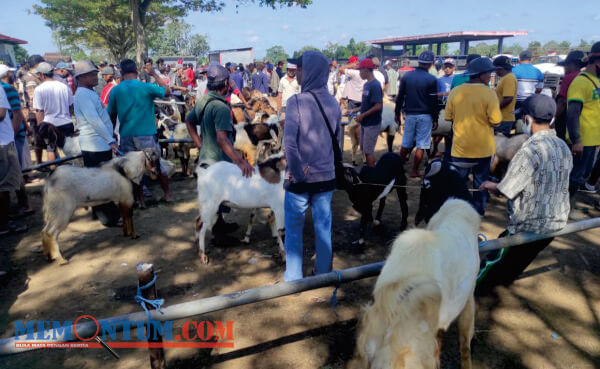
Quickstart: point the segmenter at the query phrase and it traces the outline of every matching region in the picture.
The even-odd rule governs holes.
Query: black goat
[[[446,200],[452,198],[465,200],[473,206],[473,199],[465,181],[456,169],[455,165],[439,159],[434,159],[428,163],[425,170],[425,174],[421,183],[421,191],[420,195],[419,208],[415,217],[415,226],[424,220],[427,224],[432,216],[439,210]]]
[[[374,201],[379,200],[379,205],[374,224],[375,226],[380,225],[386,197],[396,185],[396,192],[399,200],[402,215],[400,231],[403,231],[407,226],[408,210],[406,188],[406,177],[404,171],[402,158],[394,153],[385,153],[377,162],[375,167],[364,166],[359,173],[352,167],[345,167],[345,175],[350,185],[345,189],[353,206],[353,208],[361,214],[360,231],[360,238],[358,241],[358,246],[364,244],[364,238],[368,224],[373,220],[372,213]]]

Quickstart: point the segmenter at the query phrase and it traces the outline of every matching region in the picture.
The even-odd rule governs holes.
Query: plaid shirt
[[[536,133],[526,141],[511,161],[505,177],[496,188],[509,199],[508,204],[509,222],[508,229],[511,234],[522,232],[545,233],[556,231],[561,229],[566,225],[570,209],[569,198],[569,175],[573,165],[571,152],[566,144],[557,137],[555,130],[544,130]]]

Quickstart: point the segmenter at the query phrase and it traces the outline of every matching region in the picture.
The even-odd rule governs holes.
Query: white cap
[[[390,65],[391,64],[391,60],[388,59],[388,61],[387,59],[384,65]]]
[[[287,67],[285,68],[290,69],[297,69],[297,66],[295,64],[291,63],[288,62],[287,65]]]
[[[9,71],[15,71],[16,69],[17,68],[12,68],[4,64],[0,64],[0,78],[2,78],[6,77],[6,76]]]

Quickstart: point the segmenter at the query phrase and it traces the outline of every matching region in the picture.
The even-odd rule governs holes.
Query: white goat
[[[234,164],[227,162],[218,162],[206,168],[198,166],[196,170],[197,176],[197,181],[199,216],[196,221],[196,232],[199,244],[199,253],[201,260],[205,265],[209,261],[205,251],[205,238],[207,229],[212,229],[217,219],[217,212],[221,204],[237,208],[258,208],[269,207],[274,214],[269,219],[273,238],[277,238],[280,253],[284,255],[283,239],[284,235],[284,191],[283,187],[285,166],[285,159],[280,155],[268,160],[255,167],[256,171],[250,178],[244,177],[240,169]],[[244,241],[248,242],[254,215],[254,210],[250,220]]]
[[[128,153],[124,156],[115,158],[98,168],[93,168],[69,166],[60,166],[47,178],[44,190],[44,202],[43,206],[45,226],[41,232],[43,251],[50,261],[58,259],[59,264],[67,264],[66,260],[62,257],[58,242],[59,235],[68,226],[70,219],[77,208],[98,205],[110,202],[116,202],[120,207],[123,219],[123,235],[138,238],[133,228],[132,215],[132,208],[134,201],[132,182],[139,184],[143,175],[147,173],[156,174],[157,168],[158,153],[152,149]]]
[[[436,339],[458,316],[458,323],[462,368],[471,368],[470,345],[474,330],[474,317],[475,305],[473,296],[479,264],[477,233],[480,223],[480,217],[470,204],[462,200],[451,199],[447,201],[431,219],[426,229],[414,229],[400,234],[394,242],[392,250],[376,282],[373,294],[375,301],[364,309],[357,341],[357,356],[350,364],[350,368],[391,369],[414,368],[438,368],[440,348]]]

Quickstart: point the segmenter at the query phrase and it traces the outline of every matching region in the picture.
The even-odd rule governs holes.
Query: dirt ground
[[[42,221],[41,210],[25,221],[32,228],[24,235],[0,239],[0,269],[9,272],[0,278],[0,337],[5,338],[15,334],[14,320],[69,320],[86,313],[101,318],[142,310],[133,300],[137,281],[135,266],[139,261],[152,262],[158,273],[157,290],[169,305],[261,286],[282,278],[283,265],[262,214],[261,223],[254,227],[251,244],[220,248],[209,246],[210,266],[199,264],[193,229],[196,211],[194,179],[185,179],[171,182],[176,201],[171,205],[159,204],[144,210],[135,210],[134,224],[141,237],[136,240],[122,238],[120,229],[103,227],[91,218],[91,212],[80,209],[60,239],[62,253],[71,262],[65,266],[46,262],[39,250]],[[478,300],[475,335],[472,346],[474,368],[578,368],[600,368],[600,253],[598,247],[600,230],[593,230],[556,239],[511,287],[498,289],[496,296]],[[338,292],[337,317],[329,304],[332,287],[221,311],[198,319],[234,321],[235,349],[166,349],[167,368],[256,368],[265,369],[296,368],[342,368],[354,352],[357,317],[361,306],[369,300],[375,277],[343,285]],[[340,269],[384,260],[399,226],[399,207],[396,198],[389,197],[383,220],[386,229],[370,234],[364,253],[358,255],[348,252],[350,242],[358,235],[358,214],[352,209],[345,193],[336,191],[333,200],[334,269]],[[147,349],[117,349],[122,358],[117,362],[103,349],[54,349],[36,351],[0,358],[0,368],[110,368],[121,369],[150,367]],[[481,231],[493,239],[501,232],[506,221],[504,200],[495,198],[490,201]],[[456,329],[452,326],[445,336],[441,368],[460,368]],[[305,269],[312,268],[313,234],[309,216],[305,234]],[[241,237],[250,211],[240,210],[231,214],[227,219],[242,225],[235,235]],[[409,227],[413,226],[419,189],[409,188]],[[40,185],[29,188],[35,209],[41,209]],[[382,136],[378,143],[378,155],[384,152],[385,140]],[[349,160],[350,140],[346,137],[345,154]],[[154,196],[162,196],[160,187],[154,186]],[[399,150],[400,138],[397,134],[394,150]],[[418,185],[418,180],[410,180],[409,184]],[[590,216],[599,216],[592,209]]]

